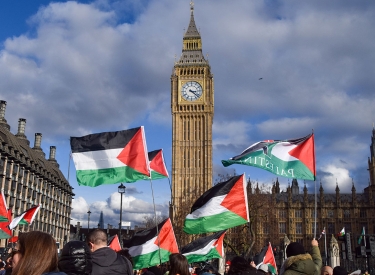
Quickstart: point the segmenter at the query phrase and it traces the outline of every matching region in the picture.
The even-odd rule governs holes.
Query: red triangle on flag
[[[3,193],[4,192],[1,192],[0,205],[0,220],[5,221],[6,221],[7,217],[7,213],[8,211],[6,203],[5,197]],[[8,220],[9,222],[9,217]]]
[[[238,180],[233,186],[222,202],[221,205],[226,208],[230,211],[242,217],[243,219],[248,220],[247,199],[245,196],[246,192],[244,182],[244,174],[243,176],[238,179]]]
[[[12,236],[12,232],[9,228],[8,225],[9,225],[12,218],[12,211],[10,208],[7,212],[7,217],[8,221],[2,222],[0,222],[0,229],[2,230],[11,237]]]
[[[116,251],[116,252],[121,250],[121,247],[119,239],[117,233],[112,239],[109,245],[108,246],[115,251]]]
[[[174,232],[170,218],[169,217],[162,227],[159,232],[159,234],[154,243],[162,249],[169,251],[171,253],[179,253],[179,252]]]
[[[226,230],[215,242],[214,244],[213,244],[216,249],[221,257],[225,256],[224,255],[223,242],[226,232]]]
[[[38,206],[31,207],[30,209],[26,210],[24,216],[23,215],[23,220],[24,220],[29,224],[31,224],[32,223],[34,219],[36,214],[40,207],[40,205],[36,205]]]
[[[166,169],[162,153],[162,150],[159,150],[159,151],[155,156],[150,163],[150,168],[156,172],[166,177],[168,177],[168,173]]]
[[[290,155],[300,160],[314,175],[315,176],[316,175],[315,164],[315,160],[314,139],[314,135],[313,133],[310,137],[301,143],[296,147],[290,151],[289,152]]]
[[[126,165],[141,173],[150,177],[150,173],[148,163],[147,150],[145,145],[145,141],[143,131],[143,127],[140,127],[136,133],[120,153],[117,158]]]

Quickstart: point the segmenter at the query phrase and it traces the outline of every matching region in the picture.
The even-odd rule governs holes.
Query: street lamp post
[[[89,228],[90,216],[91,212],[89,209],[87,213],[88,215],[88,234],[89,232]]]
[[[118,188],[118,192],[121,194],[120,207],[120,214],[119,231],[119,237],[121,248],[122,246],[122,236],[121,232],[122,220],[122,199],[123,195],[125,192],[126,187],[125,187],[122,182],[121,184]]]

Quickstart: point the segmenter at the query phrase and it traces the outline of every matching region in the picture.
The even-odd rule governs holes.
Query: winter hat
[[[231,265],[231,261],[227,261],[225,265],[230,266]]]
[[[333,275],[348,275],[348,272],[345,270],[346,269],[340,266],[336,266],[333,270]]]
[[[305,252],[304,248],[301,243],[295,242],[291,242],[287,247],[286,251],[287,257],[296,256],[296,255],[305,254]]]
[[[260,270],[266,273],[268,272],[268,265],[264,264],[261,264],[258,269],[259,270]]]

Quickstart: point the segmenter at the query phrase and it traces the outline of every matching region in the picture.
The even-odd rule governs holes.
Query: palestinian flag
[[[280,141],[281,140],[269,140],[257,142],[248,148],[239,155],[231,158],[228,160],[222,160],[222,164],[226,167],[233,164],[242,164],[257,167],[283,177],[310,180],[315,180],[316,173],[315,168],[314,135],[312,134],[305,137],[297,139]]]
[[[124,241],[124,247],[127,247],[132,258],[134,263],[133,268],[136,269],[140,269],[145,268],[169,261],[169,255],[173,253],[177,253],[179,252],[172,225],[171,220],[168,218],[155,227],[153,228],[137,232],[133,237],[133,238],[127,241]]]
[[[268,265],[268,270],[274,274],[277,274],[277,267],[274,255],[272,248],[271,243],[269,243],[268,247],[263,248],[260,254],[259,253],[259,258],[260,262],[256,265],[258,269],[261,264],[265,264]]]
[[[5,197],[2,191],[1,190],[0,207],[0,222],[4,222],[9,221],[8,218],[8,210],[6,202]]]
[[[36,205],[38,206],[34,206],[24,212],[19,216],[14,218],[10,223],[8,227],[11,230],[20,224],[23,225],[28,225],[32,224],[33,221],[40,208],[40,205]]]
[[[339,237],[343,237],[345,234],[345,227],[343,227],[343,229],[336,235]]]
[[[146,143],[143,126],[140,127],[116,132],[108,132],[93,134],[81,137],[71,137],[70,140],[72,155],[76,169],[77,183],[81,185],[94,187],[105,184],[114,184],[122,182],[133,182],[144,179],[144,176],[150,177],[150,174],[147,153]]]
[[[188,259],[188,263],[199,262],[209,260],[215,258],[223,258],[224,254],[223,242],[226,231],[227,230],[220,231],[210,236],[200,238],[192,242],[181,249],[181,253]]]
[[[149,152],[148,151],[149,166],[150,164],[151,174],[151,179],[154,180],[160,179],[167,178],[169,177],[168,172],[166,168],[162,149],[161,149],[153,151]]]
[[[113,236],[109,241],[109,242],[108,246],[115,251],[116,251],[116,252],[121,250],[121,245],[117,234]]]
[[[227,181],[217,184],[203,194],[193,205],[190,213],[185,218],[183,231],[189,234],[197,234],[211,232],[216,232],[247,223],[249,220],[248,207],[246,191],[246,184],[245,175],[234,176]]]
[[[0,239],[9,239],[13,238],[12,235],[12,233],[8,226],[9,226],[10,221],[12,216],[12,211],[10,208],[7,212],[7,221],[0,222]]]

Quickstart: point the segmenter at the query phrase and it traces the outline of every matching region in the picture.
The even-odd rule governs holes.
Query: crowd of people
[[[15,247],[8,255],[5,261],[0,261],[0,275],[115,275],[119,274],[124,275],[221,275],[215,268],[210,265],[202,267],[198,265],[190,265],[184,255],[177,253],[171,254],[167,264],[145,268],[141,270],[133,270],[132,258],[127,249],[116,252],[107,246],[107,234],[99,229],[95,229],[89,235],[86,242],[78,241],[70,241],[63,247],[60,257],[57,253],[55,241],[51,235],[40,231],[33,231],[21,234]],[[279,275],[348,275],[348,271],[340,266],[333,267],[323,266],[317,240],[313,239],[311,244],[313,249],[308,254],[299,242],[292,242],[286,249],[286,259],[278,272]],[[260,264],[256,266],[254,262],[250,262],[243,257],[237,256],[225,263],[225,270],[224,275],[273,275],[267,264]],[[364,275],[369,275],[367,271]]]

